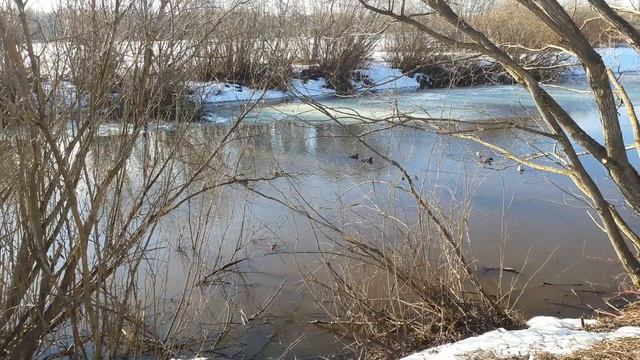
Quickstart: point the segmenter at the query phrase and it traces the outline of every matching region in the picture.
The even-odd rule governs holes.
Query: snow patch
[[[209,104],[219,104],[256,101],[265,100],[282,100],[287,96],[284,92],[277,90],[262,90],[252,89],[248,87],[224,82],[189,82],[187,85],[191,91],[191,99],[197,101]]]
[[[475,353],[490,353],[498,357],[506,358],[516,356],[524,357],[531,356],[537,353],[548,353],[558,355],[567,354],[582,349],[588,348],[598,342],[628,337],[640,337],[640,327],[623,327],[611,332],[593,332],[582,330],[581,319],[561,319],[545,316],[533,317],[527,324],[529,329],[508,331],[502,328],[456,342],[429,349],[403,358],[403,360],[445,360],[466,359]],[[594,325],[596,320],[584,320],[585,324]]]
[[[373,84],[370,88],[377,90],[415,90],[419,88],[418,80],[414,77],[409,77],[402,73],[401,69],[396,69],[390,68],[386,62],[373,62],[366,68],[360,72],[367,77]],[[361,84],[357,84],[361,86],[356,86],[356,89],[368,86]]]
[[[294,79],[290,82],[289,87],[286,91],[278,90],[260,90],[234,84],[222,82],[192,82],[188,83],[191,93],[190,99],[206,105],[217,105],[234,104],[258,101],[277,102],[293,99],[299,96],[305,96],[318,99],[337,95],[334,89],[329,89],[324,78],[307,80]],[[419,88],[418,78],[405,76],[400,70],[391,68],[385,61],[372,61],[367,67],[359,71],[367,81],[353,81],[352,83],[357,93],[380,91],[415,90]]]
[[[290,84],[289,92],[285,95],[292,98],[296,95],[305,96],[313,98],[320,98],[324,97],[333,96],[336,94],[335,90],[327,88],[327,81],[323,78],[316,79],[318,80],[311,79],[304,81],[300,79],[293,79]]]
[[[335,90],[329,89],[324,78],[306,80],[292,79],[287,90],[260,90],[234,84],[222,82],[192,82],[188,84],[191,90],[190,99],[209,105],[237,104],[256,101],[273,102],[279,102],[293,99],[300,96],[305,96],[317,99],[335,96]],[[378,54],[370,62],[366,68],[357,71],[363,76],[363,81],[351,81],[357,93],[361,93],[381,91],[408,91],[420,89],[418,76],[408,77],[399,69],[391,68],[389,64],[382,59],[382,55]],[[634,72],[640,72],[640,54],[631,48],[625,47],[595,49],[601,56],[606,66],[612,69],[615,73]],[[572,75],[580,77],[585,75],[584,71],[575,57],[568,60],[568,64],[576,65],[571,72]],[[301,66],[297,66],[297,70],[303,69]]]

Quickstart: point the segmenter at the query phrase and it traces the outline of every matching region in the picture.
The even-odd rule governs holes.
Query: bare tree
[[[424,0],[416,4],[411,13],[408,1],[397,1],[386,3],[364,0],[359,0],[365,8],[411,26],[436,40],[453,48],[466,50],[494,59],[504,67],[514,79],[528,91],[535,104],[543,123],[534,125],[505,122],[494,126],[514,128],[550,139],[558,145],[559,151],[525,156],[521,156],[496,144],[485,141],[471,128],[478,125],[452,120],[446,121],[424,118],[419,119],[406,115],[398,115],[404,120],[417,120],[433,129],[481,143],[502,156],[533,168],[568,176],[590,200],[599,217],[611,243],[626,270],[636,285],[640,287],[640,262],[629,246],[640,248],[640,239],[620,215],[619,209],[604,197],[600,188],[582,163],[581,156],[591,156],[598,160],[606,170],[611,180],[615,183],[626,203],[637,215],[640,210],[640,176],[627,157],[628,146],[624,143],[612,83],[617,83],[592,45],[581,31],[580,25],[573,20],[565,7],[555,0],[526,1],[520,0],[515,1],[532,13],[559,37],[559,44],[548,44],[547,48],[552,48],[575,56],[584,67],[591,92],[596,101],[604,142],[600,143],[587,133],[549,93],[532,74],[532,70],[485,34],[475,28],[452,2],[441,0]],[[631,47],[638,47],[637,31],[622,15],[602,1],[589,1],[599,14],[627,39]],[[445,32],[431,26],[433,17],[451,26],[456,32]],[[586,154],[581,154],[576,145],[585,150]],[[630,102],[621,89],[620,94]],[[532,52],[543,49],[527,49]],[[628,105],[631,114],[634,110]]]

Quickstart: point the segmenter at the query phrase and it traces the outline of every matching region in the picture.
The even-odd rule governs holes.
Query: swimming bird
[[[523,174],[523,173],[525,169],[523,165],[521,164],[520,163],[517,167],[517,169],[516,169],[519,174]]]
[[[486,154],[482,152],[478,151],[475,154],[477,162],[490,165],[493,163],[493,158],[491,157],[486,157]]]
[[[349,156],[351,160],[352,159],[356,159],[355,160],[359,159],[359,154],[357,153]]]

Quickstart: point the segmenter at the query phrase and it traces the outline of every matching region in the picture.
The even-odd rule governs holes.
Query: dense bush
[[[285,89],[292,74],[292,64],[294,53],[291,43],[285,34],[286,28],[278,27],[277,18],[260,12],[255,9],[248,9],[228,15],[227,19],[221,24],[219,30],[206,39],[206,45],[202,47],[196,57],[194,65],[198,80],[205,81],[220,80],[258,88]]]

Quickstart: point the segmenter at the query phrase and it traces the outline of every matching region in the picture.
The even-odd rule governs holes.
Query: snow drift
[[[453,343],[448,344],[429,349],[403,358],[403,360],[446,360],[465,359],[474,354],[488,353],[498,357],[506,358],[515,356],[526,357],[541,353],[547,353],[557,355],[568,354],[572,352],[590,347],[598,342],[629,337],[640,337],[640,327],[623,327],[611,332],[594,332],[583,329],[581,319],[561,319],[545,316],[533,317],[527,324],[529,329],[508,331],[504,329],[499,329]],[[595,320],[584,320],[585,324],[590,325],[595,324]]]

